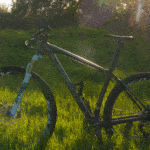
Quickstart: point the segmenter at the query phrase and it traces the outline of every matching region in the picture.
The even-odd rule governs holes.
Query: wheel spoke
[[[130,99],[132,100],[134,104],[136,104],[138,108],[141,110],[143,109],[139,105],[136,101],[138,101],[143,106],[144,110],[146,107],[134,92],[132,92],[132,90],[128,87],[127,91],[126,91]],[[134,99],[132,96],[132,95],[136,98]],[[136,99],[136,100],[135,100]]]
[[[150,103],[150,73],[138,73],[140,74],[135,74],[127,78],[122,81],[126,86],[126,88],[122,86],[116,85],[110,94],[107,101],[106,100],[104,111],[104,115],[103,117],[105,121],[110,120],[110,117],[112,120],[121,119],[119,118],[124,119],[134,116],[135,115],[139,116],[139,120],[149,121],[147,122],[150,123],[150,120],[144,115],[142,115],[144,111],[146,111],[147,110]],[[117,131],[120,127],[122,132],[122,136],[127,137],[129,136],[134,137],[140,137],[144,134],[138,129],[138,125],[139,121],[137,119],[134,123],[134,121],[127,122],[129,123],[121,124],[120,123],[119,128],[115,128],[116,127],[111,125],[105,130],[112,130],[113,128],[117,129]],[[148,126],[147,129],[145,123],[143,128],[144,132],[148,131]],[[150,112],[149,110],[148,113]]]

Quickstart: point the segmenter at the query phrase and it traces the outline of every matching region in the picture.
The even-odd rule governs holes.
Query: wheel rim
[[[106,104],[107,106],[105,109],[104,116],[104,120],[110,120],[110,118],[115,118],[128,116],[133,115],[138,115],[141,111],[129,98],[125,92],[122,92],[122,93],[118,95],[117,93],[121,92],[121,88],[119,86],[114,95],[115,96],[111,95],[112,99]],[[138,94],[139,99],[142,100],[143,104],[147,107],[150,102],[150,82],[149,78],[138,78],[135,80],[133,80],[129,82],[126,82],[127,87],[129,87],[137,96]],[[118,128],[119,127],[121,129],[116,129],[120,131],[121,134],[122,132],[122,136],[125,137],[131,136],[132,137],[142,137],[143,135],[143,133],[141,133],[138,127],[138,125],[139,121],[135,122],[128,122],[130,123],[114,126],[113,127],[111,126],[106,128],[106,133],[110,136],[114,135],[111,133],[110,135],[110,130],[112,130],[114,128]],[[149,127],[144,130],[145,132],[146,130],[149,134],[150,133],[150,129]],[[115,100],[116,96],[118,98]],[[114,130],[114,131],[117,130],[115,129]],[[109,107],[108,105],[109,102]],[[144,108],[143,109],[144,111]]]
[[[24,77],[17,74],[18,75],[12,76],[8,74],[4,76],[0,76],[0,89],[1,97],[0,102],[1,114],[0,112],[1,117],[1,121],[0,125],[3,129],[1,132],[3,136],[2,137],[7,150],[7,147],[11,147],[12,149],[16,148],[23,149],[21,148],[28,149],[32,149],[34,144],[35,145],[36,145],[39,138],[43,136],[43,133],[46,127],[47,121],[48,108],[47,105],[46,100],[39,87],[37,82],[33,82],[33,80],[32,79],[29,85],[28,84],[27,92],[26,90],[21,101],[20,107],[22,108],[21,112],[21,116],[19,116],[19,112],[18,110],[18,115],[16,114],[17,119],[16,117],[15,119],[11,117],[11,118],[6,116],[6,112],[10,109],[14,103],[16,97],[19,90]],[[55,122],[54,125],[55,127]]]

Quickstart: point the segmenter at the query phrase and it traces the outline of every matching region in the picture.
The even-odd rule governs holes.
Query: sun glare
[[[5,7],[9,9],[7,10],[10,11],[12,6],[12,0],[0,0],[0,5]],[[14,1],[15,1],[16,0],[14,0]]]
[[[139,21],[141,16],[143,5],[142,7],[142,2],[143,1],[139,0],[138,7],[137,15],[136,20]]]

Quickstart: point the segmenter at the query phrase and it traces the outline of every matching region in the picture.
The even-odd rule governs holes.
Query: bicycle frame
[[[51,44],[48,42],[42,42],[40,46],[43,50],[44,53],[54,60],[55,63],[61,72],[70,91],[72,95],[75,99],[79,107],[82,111],[86,118],[91,121],[94,126],[105,127],[112,125],[114,125],[128,122],[140,120],[138,115],[135,115],[128,117],[119,118],[111,120],[111,122],[101,121],[99,121],[99,117],[100,109],[102,102],[104,96],[106,92],[106,90],[112,77],[114,77],[116,81],[120,83],[124,86],[126,87],[126,85],[117,77],[113,74],[113,71],[115,67],[117,60],[119,56],[120,51],[124,44],[123,43],[121,39],[119,40],[118,41],[118,46],[116,50],[111,64],[109,68],[110,69],[103,68],[103,67],[88,60],[82,57],[72,53],[68,51],[56,46]],[[57,53],[65,55],[70,58],[74,61],[76,61],[84,65],[86,65],[93,68],[98,70],[102,72],[106,77],[105,81],[100,93],[98,101],[95,109],[94,114],[93,116],[85,105],[81,98],[77,92],[74,85],[71,81],[68,76],[56,55]]]
[[[43,53],[44,53],[53,59],[55,63],[58,67],[65,80],[67,85],[68,85],[68,89],[69,89],[72,95],[75,99],[78,105],[82,111],[86,118],[92,120],[93,117],[84,104],[84,103],[78,94],[76,90],[74,85],[69,78],[63,67],[59,61],[59,60],[55,54],[60,53],[65,55],[70,58],[74,61],[77,61],[82,64],[91,67],[100,71],[105,75],[107,75],[107,77],[105,80],[105,82],[101,91],[98,102],[97,103],[95,110],[95,117],[99,115],[96,114],[99,114],[102,101],[104,96],[106,92],[106,90],[112,77],[113,77],[118,81],[116,82],[120,82],[121,80],[115,76],[112,72],[115,67],[116,62],[119,56],[120,50],[123,46],[123,44],[119,39],[118,44],[118,48],[117,48],[113,58],[112,63],[109,69],[103,68],[103,67],[88,60],[82,57],[72,53],[68,51],[54,45],[50,44],[50,43],[45,41],[41,43],[40,47],[43,51]]]
[[[120,38],[120,40],[118,40],[118,46],[116,50],[110,67],[107,69],[82,57],[72,53],[68,51],[54,45],[53,45],[46,41],[42,41],[40,44],[40,48],[37,52],[32,58],[32,62],[27,65],[25,77],[19,92],[13,107],[12,108],[10,112],[11,116],[14,116],[21,101],[22,96],[30,79],[31,75],[31,71],[33,67],[34,62],[41,58],[45,54],[52,58],[59,69],[64,78],[67,85],[72,95],[75,99],[79,107],[80,108],[87,119],[92,121],[92,124],[95,126],[104,127],[112,125],[124,123],[139,120],[141,119],[137,116],[139,115],[134,115],[129,117],[117,118],[116,120],[114,119],[108,122],[104,121],[99,121],[99,113],[103,98],[106,92],[106,90],[112,77],[114,77],[116,81],[120,83],[124,86],[126,86],[122,81],[113,74],[113,71],[118,58],[121,48],[123,48],[123,43]],[[100,94],[99,97],[94,113],[94,115],[92,114],[91,113],[81,98],[76,90],[75,86],[69,78],[69,76],[68,76],[56,55],[58,53],[65,55],[70,58],[74,61],[78,61],[80,63],[84,65],[86,65],[102,72],[106,77],[105,81]]]

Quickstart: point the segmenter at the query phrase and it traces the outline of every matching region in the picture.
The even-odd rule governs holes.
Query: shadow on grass
[[[97,137],[93,134],[88,134],[88,135],[85,133],[77,139],[71,144],[71,147],[68,143],[65,147],[66,150],[98,150],[111,150],[118,149],[117,147],[118,147],[117,141],[111,140],[113,139],[108,139],[104,138],[103,141],[103,145],[100,145],[99,146]],[[120,142],[120,147],[119,149],[123,149],[128,150],[132,147],[132,148],[136,148],[140,150],[147,149],[149,149],[150,142],[150,138],[142,138],[144,137],[138,138],[140,137],[135,138],[129,137],[127,138],[123,137],[123,138]],[[61,143],[63,143],[63,135],[65,132],[65,130],[61,129],[56,133],[57,134]],[[59,133],[60,130],[62,134]]]
[[[16,150],[24,148],[27,149],[28,145],[26,144],[22,141],[18,141],[18,139],[16,136],[15,138],[9,137],[8,139],[4,139],[2,140],[4,141],[0,142],[1,150],[11,150],[9,149],[14,150]]]

